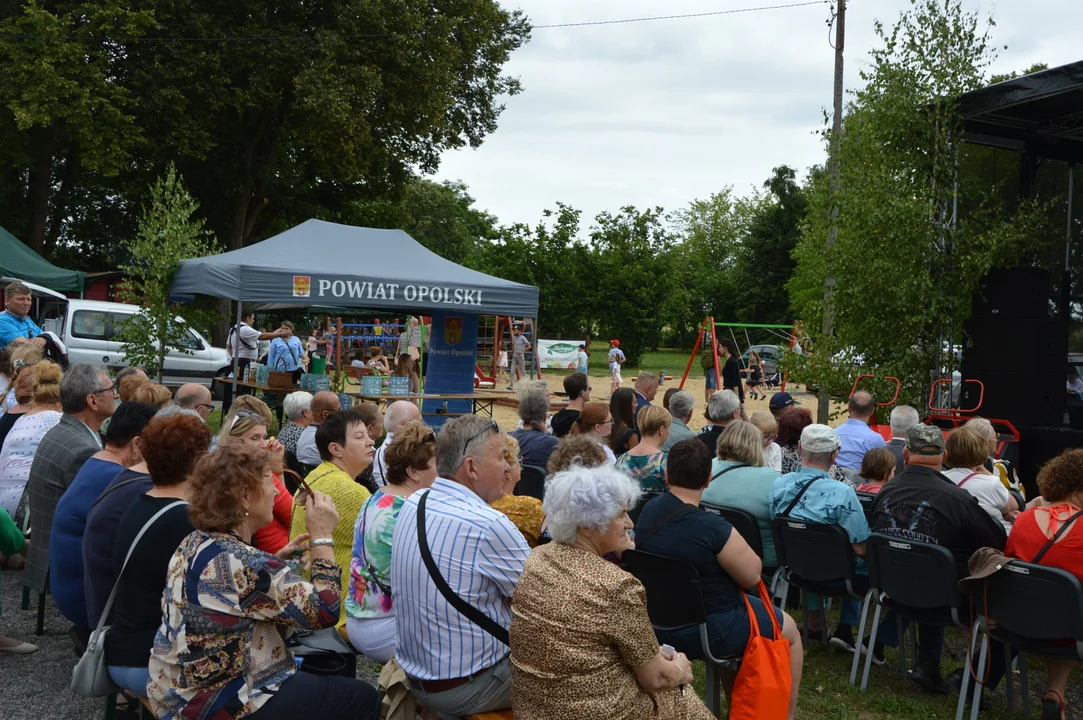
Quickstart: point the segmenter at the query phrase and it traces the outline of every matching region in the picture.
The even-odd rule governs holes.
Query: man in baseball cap
[[[988,547],[1003,550],[1006,540],[1003,524],[993,520],[968,491],[957,486],[941,472],[945,449],[944,435],[940,428],[919,423],[907,430],[903,455],[905,469],[886,483],[877,495],[870,514],[872,531],[906,540],[936,544],[946,548],[954,555],[960,579],[968,575],[968,560],[979,548]],[[943,627],[919,624],[917,662],[909,678],[929,694],[943,694],[953,691],[939,671],[943,646]],[[896,616],[890,611],[879,627],[873,661],[883,665],[883,646],[896,647],[898,642]]]
[[[871,533],[855,489],[830,475],[841,445],[838,433],[830,427],[820,424],[811,424],[804,428],[800,436],[801,468],[774,481],[769,493],[769,506],[772,518],[785,517],[817,523],[840,526],[846,533],[857,556],[855,568],[857,575],[852,584],[855,593],[862,594],[868,590],[868,570],[861,558],[865,553],[865,542]],[[824,626],[822,613],[814,612],[821,609],[821,598],[809,593],[806,616],[810,638],[846,652],[853,652],[855,647],[853,628],[859,621],[860,602],[850,599],[842,600],[839,625],[829,637]],[[846,587],[839,583],[840,594]]]
[[[769,403],[769,409],[777,421],[787,408],[800,404],[794,399],[790,393],[786,392],[779,392],[772,395]]]

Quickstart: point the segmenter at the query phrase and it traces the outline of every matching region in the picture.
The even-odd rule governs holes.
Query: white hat
[[[836,431],[827,425],[819,424],[810,424],[803,429],[800,439],[800,446],[806,452],[818,454],[833,452],[841,447],[841,441]]]

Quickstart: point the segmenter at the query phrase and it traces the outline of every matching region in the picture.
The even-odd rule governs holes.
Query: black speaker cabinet
[[[1043,319],[1049,316],[1050,275],[1048,271],[1030,267],[1020,267],[1004,270],[993,270],[986,276],[974,297],[972,317],[976,319]]]
[[[1017,426],[1028,425],[1058,425],[1063,423],[1066,396],[1065,381],[1058,365],[1045,372],[1033,373],[982,370],[964,374],[964,378],[978,380],[984,384],[984,396],[979,414],[986,417],[1008,420]],[[964,383],[959,407],[972,408],[978,403],[978,387],[972,383]]]
[[[962,371],[965,377],[971,377],[974,372],[988,370],[1001,372],[1050,373],[1063,377],[1067,360],[1067,326],[1060,320],[999,318],[995,319],[972,319],[965,324],[969,343],[964,352]]]

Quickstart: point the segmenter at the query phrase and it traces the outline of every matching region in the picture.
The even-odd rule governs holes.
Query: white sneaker
[[[29,654],[39,651],[39,646],[28,643],[22,641],[20,644],[13,646],[0,647],[0,653],[23,654]]]

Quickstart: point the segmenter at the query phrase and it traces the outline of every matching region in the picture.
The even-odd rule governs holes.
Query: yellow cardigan
[[[314,491],[327,494],[333,501],[340,517],[332,535],[335,544],[334,556],[341,573],[340,617],[336,627],[344,627],[346,620],[346,599],[350,585],[352,550],[356,521],[362,507],[370,496],[369,491],[359,484],[345,472],[332,463],[325,460],[306,477],[306,481]],[[305,520],[305,505],[295,503],[290,530],[291,539],[308,531]]]

